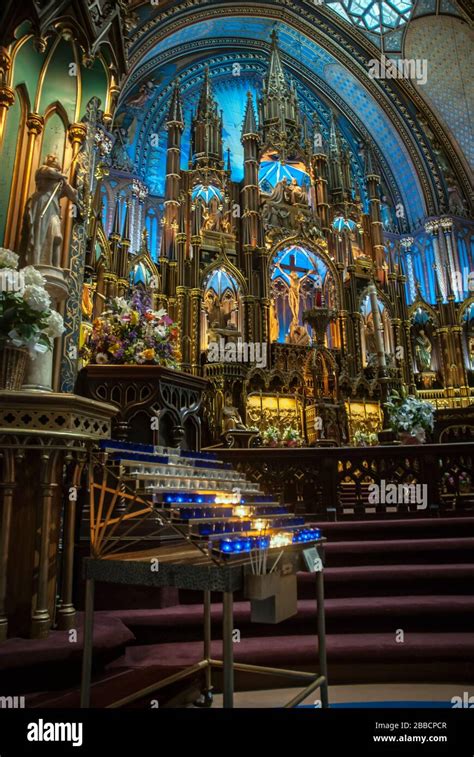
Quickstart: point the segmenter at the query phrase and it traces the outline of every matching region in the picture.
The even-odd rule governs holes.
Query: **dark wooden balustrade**
[[[387,516],[406,513],[418,514],[423,516],[440,514],[449,511],[474,509],[474,482],[473,463],[474,443],[464,443],[413,445],[385,445],[361,448],[338,447],[328,448],[263,448],[219,450],[219,456],[243,472],[252,480],[261,484],[263,490],[279,497],[288,504],[292,504],[298,512],[330,519],[345,517]],[[408,502],[398,489],[397,502],[369,503],[369,486],[374,483],[381,487],[390,484],[420,484],[427,488],[417,490],[426,496],[426,509],[420,497],[420,502]]]

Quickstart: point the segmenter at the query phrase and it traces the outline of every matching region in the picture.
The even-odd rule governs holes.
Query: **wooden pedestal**
[[[203,394],[208,382],[204,379],[178,371],[156,366],[124,365],[94,365],[90,364],[79,373],[76,390],[78,394],[115,405],[116,411],[112,426],[112,435],[117,440],[145,443],[164,446],[181,446],[185,449],[200,450],[201,426],[199,415]]]
[[[115,411],[113,407],[72,395],[35,391],[24,392],[0,391],[0,447],[2,458],[2,486],[0,544],[0,642],[8,636],[29,636],[40,639],[47,636],[55,615],[56,596],[61,595],[57,621],[62,628],[73,628],[75,612],[72,602],[72,580],[75,516],[75,500],[68,487],[78,479],[73,476],[87,461],[89,450],[96,441],[110,437],[110,420]],[[66,482],[63,473],[67,465],[71,473],[71,482]],[[59,555],[60,540],[63,548]]]

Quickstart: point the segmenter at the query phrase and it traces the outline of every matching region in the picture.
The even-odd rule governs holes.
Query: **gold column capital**
[[[14,104],[15,100],[15,94],[13,89],[4,83],[3,85],[0,85],[0,108],[8,109]]]
[[[81,144],[86,137],[87,133],[87,128],[85,124],[81,122],[69,124],[68,131],[68,138],[71,144],[77,143]]]
[[[37,136],[41,133],[44,127],[44,117],[37,113],[29,113],[26,121],[26,125],[29,133],[31,133]]]

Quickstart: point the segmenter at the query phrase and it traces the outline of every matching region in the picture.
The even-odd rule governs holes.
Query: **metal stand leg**
[[[329,707],[327,667],[326,644],[325,622],[324,603],[324,591],[323,570],[319,570],[316,575],[317,601],[317,623],[318,635],[319,657],[319,671],[321,676],[324,676],[325,681],[321,685],[320,689],[321,695],[321,703],[323,708]]]
[[[224,592],[223,595],[223,704],[224,708],[233,708],[234,677],[233,658],[233,592]]]
[[[204,659],[208,661],[208,665],[205,672],[205,683],[207,692],[212,691],[211,666],[209,662],[211,657],[211,598],[210,591],[206,590],[204,593],[204,603],[203,601],[204,609]]]
[[[93,579],[87,579],[86,584],[85,609],[84,630],[84,640],[82,670],[81,693],[80,708],[90,708],[90,695],[93,645],[94,602],[94,595],[95,583]]]
[[[200,707],[211,707],[213,702],[212,683],[211,648],[211,596],[210,591],[206,590],[203,593],[204,628],[203,629],[204,636],[203,655],[203,662],[206,663],[204,670],[205,681],[203,689],[201,689],[201,695],[194,705]]]

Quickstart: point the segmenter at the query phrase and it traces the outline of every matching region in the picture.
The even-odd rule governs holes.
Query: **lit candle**
[[[270,539],[270,548],[286,546],[293,542],[293,534],[289,532],[281,532],[272,535]]]
[[[249,515],[250,511],[250,507],[246,506],[239,505],[239,506],[233,508],[233,516],[243,518]]]

